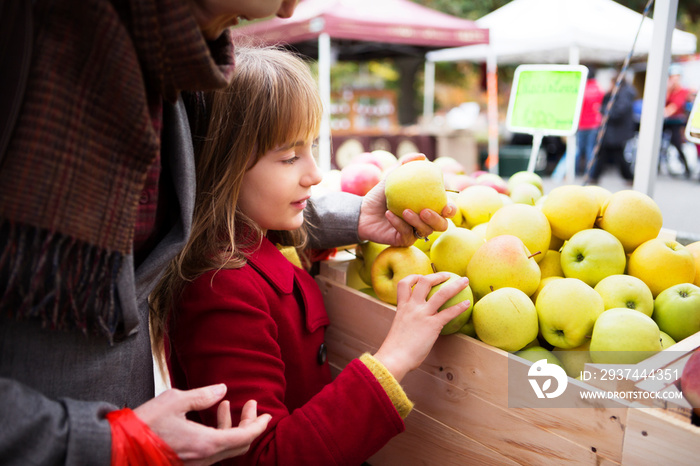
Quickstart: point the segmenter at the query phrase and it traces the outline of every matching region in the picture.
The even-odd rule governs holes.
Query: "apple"
[[[684,397],[693,408],[696,416],[700,416],[700,349],[696,349],[692,353],[684,365],[680,380],[681,390]]]
[[[482,223],[488,222],[493,214],[503,206],[503,201],[498,192],[493,187],[477,185],[468,187],[459,193],[456,198],[456,205],[460,210],[465,222],[466,227],[471,228]]]
[[[586,339],[582,345],[572,348],[562,348],[554,347],[552,353],[558,357],[568,376],[575,378],[579,377],[583,371],[586,363],[591,363],[593,362],[590,355],[590,340]]]
[[[512,192],[515,187],[522,184],[529,184],[536,187],[541,194],[545,193],[544,192],[543,185],[543,181],[540,175],[534,172],[526,171],[520,171],[513,174],[509,177],[508,182],[509,190]]]
[[[593,288],[598,282],[607,276],[624,273],[626,265],[626,256],[623,246],[617,238],[607,231],[595,228],[578,231],[561,247],[561,266],[565,277],[580,279]]]
[[[485,241],[486,241],[486,231],[488,227],[488,222],[486,222],[475,226],[471,228],[471,232],[472,231],[477,234]]]
[[[531,300],[535,303],[539,294],[546,284],[553,280],[557,279],[561,279],[565,277],[561,276],[548,276],[550,277],[541,278],[540,282],[537,288],[534,293],[530,296]]]
[[[390,246],[378,243],[370,241],[365,241],[358,244],[356,248],[356,257],[362,264],[358,269],[358,273],[363,282],[368,286],[372,286],[371,273],[372,264],[380,252]]]
[[[365,152],[354,155],[350,160],[348,165],[352,164],[369,163],[374,165],[378,168],[383,172],[385,169],[381,161],[375,156],[369,152]]]
[[[535,206],[536,202],[542,197],[542,192],[534,185],[527,183],[522,183],[515,186],[510,189],[510,196],[509,196],[513,203],[520,204],[525,204]]]
[[[662,350],[660,333],[658,325],[648,316],[633,309],[621,308],[613,308],[603,312],[596,321],[591,336],[590,351],[592,362],[600,364],[636,364]]]
[[[560,251],[564,244],[565,240],[559,238],[552,234],[550,243],[549,248],[551,250]]]
[[[660,333],[662,349],[666,349],[674,345],[676,342],[671,336],[666,333],[662,331],[660,331]]]
[[[651,317],[654,310],[654,299],[650,289],[642,280],[633,276],[624,274],[615,274],[604,278],[594,286],[595,291],[598,292],[603,299],[605,309],[618,308],[627,308],[639,311],[646,315]]]
[[[582,230],[593,228],[599,211],[598,203],[592,192],[579,185],[562,185],[551,190],[547,195],[541,206],[543,212],[549,221],[553,235],[567,241],[575,233]]]
[[[360,276],[359,271],[362,267],[365,262],[361,259],[356,258],[349,261],[346,272],[346,285],[354,289],[359,290],[364,288],[368,285],[364,281]]]
[[[445,271],[454,273],[460,276],[466,276],[467,270],[467,266],[476,250],[486,242],[478,234],[468,229],[459,227],[450,228],[437,238],[430,249],[430,258],[437,271]]]
[[[378,184],[382,177],[382,171],[375,165],[368,163],[357,163],[348,165],[341,170],[341,191],[363,196],[377,184]]]
[[[359,291],[372,297],[378,299],[376,292],[370,287],[366,287],[359,290]]]
[[[399,281],[407,276],[412,274],[427,275],[433,272],[429,257],[422,251],[414,246],[404,247],[389,246],[378,254],[371,267],[371,279],[372,287],[380,300],[392,304],[397,304],[397,286]]]
[[[451,191],[460,192],[468,187],[476,184],[476,180],[472,176],[464,174],[448,173],[443,173],[444,181],[446,190]]]
[[[543,287],[538,296],[535,304],[538,313],[541,335],[551,345],[561,348],[573,348],[583,344],[590,333],[597,318],[604,310],[603,299],[594,289],[579,279],[573,278],[553,279]]]
[[[534,254],[535,261],[538,262],[543,259],[545,253],[548,249],[551,238],[551,229],[548,220],[541,210],[531,205],[521,204],[513,204],[504,206],[495,212],[488,223],[485,236],[487,240],[503,234],[509,234],[519,237],[530,252]]]
[[[538,262],[541,273],[541,279],[553,276],[564,277],[564,273],[561,266],[561,253],[558,251],[549,249],[542,255],[542,259]]]
[[[476,179],[476,184],[483,186],[489,186],[493,188],[498,192],[502,194],[509,195],[509,191],[508,184],[502,177],[494,173],[486,173],[479,175]]]
[[[546,360],[548,364],[554,364],[559,366],[565,369],[565,368],[561,360],[553,353],[545,348],[538,346],[531,346],[531,347],[522,349],[522,350],[515,352],[515,355],[534,363],[542,359]]]
[[[474,178],[478,178],[480,176],[484,174],[488,174],[490,173],[489,171],[481,170],[475,170],[477,171],[473,171],[471,174]]]
[[[467,267],[467,276],[470,281],[470,285],[477,301],[494,290],[506,287],[510,287],[519,289],[529,296],[535,292],[540,281],[540,268],[521,239],[513,235],[500,235],[487,240],[475,251]]]
[[[640,245],[646,241],[658,236],[663,223],[662,213],[659,207],[653,199],[644,193],[633,190],[622,190],[612,194],[602,206],[600,217],[596,223],[599,227],[611,233],[620,240],[627,253],[631,253]]]
[[[681,283],[670,287],[659,293],[655,300],[652,318],[658,325],[661,331],[665,332],[677,342],[700,331],[700,287],[690,283]]]
[[[466,222],[462,213],[458,207],[454,216],[447,220],[450,221],[456,226],[461,227],[466,227]],[[450,191],[447,191],[446,195],[447,195],[448,202],[452,204],[456,207],[457,205],[457,201],[458,193]]]
[[[378,162],[383,171],[386,171],[397,164],[398,158],[394,154],[390,152],[385,150],[378,149],[370,152],[371,156]]]
[[[473,309],[474,301],[472,292],[470,287],[468,286],[445,302],[438,310],[438,312],[464,301],[468,301],[472,304],[466,310],[450,321],[445,325],[440,333],[442,335],[447,335],[456,333],[467,323],[471,316]],[[445,285],[461,278],[461,276],[453,273],[449,273],[449,277],[446,281],[434,286],[433,286],[426,299],[428,299],[438,291]]]
[[[611,191],[603,187],[596,185],[588,185],[584,188],[593,194],[599,206],[599,214],[600,210],[607,200],[612,194]]]
[[[409,209],[419,214],[423,209],[430,209],[440,214],[448,203],[441,170],[431,162],[426,160],[413,160],[399,166],[388,173],[385,180],[385,191],[388,209],[401,218],[404,210]]]
[[[466,171],[464,165],[459,162],[455,158],[447,156],[441,156],[434,159],[434,163],[445,173],[460,174],[465,174]]]
[[[474,326],[472,317],[470,315],[470,317],[464,325],[459,329],[458,333],[463,334],[469,336],[473,338],[477,338],[477,337]],[[472,307],[472,314],[473,312],[473,305]]]
[[[481,341],[507,351],[517,351],[521,349],[538,336],[538,321],[535,307],[528,295],[516,288],[505,287],[497,289],[478,300],[474,306],[472,317],[476,334]]]
[[[653,238],[639,245],[630,255],[628,260],[627,273],[644,281],[651,290],[654,297],[667,288],[680,283],[693,283],[695,276],[695,264],[693,256],[683,245],[673,240],[666,240],[659,238]]]
[[[696,273],[693,282],[695,285],[700,286],[700,241],[697,241],[686,245],[687,250],[690,251],[693,256],[695,264]]]

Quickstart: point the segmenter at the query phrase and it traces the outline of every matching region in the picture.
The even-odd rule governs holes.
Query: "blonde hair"
[[[244,174],[267,152],[291,141],[309,141],[318,134],[322,111],[322,105],[317,86],[305,62],[294,55],[277,47],[259,47],[237,46],[235,52],[235,68],[230,84],[227,88],[195,96],[199,107],[190,113],[195,151],[196,179],[196,197],[190,238],[184,248],[169,265],[167,271],[151,296],[151,326],[154,354],[162,356],[165,325],[178,296],[185,284],[207,271],[243,267],[247,256],[261,242],[262,234],[261,229],[237,208],[239,194]],[[307,230],[303,228],[290,232],[269,232],[282,244],[302,247],[307,241]]]

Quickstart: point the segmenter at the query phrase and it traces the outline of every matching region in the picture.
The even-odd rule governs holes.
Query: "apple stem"
[[[491,292],[495,291],[494,290],[494,288],[491,284],[489,287]]]
[[[435,265],[431,261],[431,267],[434,273],[438,273],[438,271]]]
[[[540,254],[541,254],[541,251],[538,251],[534,253],[529,256],[528,255],[528,259]]]

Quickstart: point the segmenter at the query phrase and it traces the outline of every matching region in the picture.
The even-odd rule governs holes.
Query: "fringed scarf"
[[[227,33],[209,46],[200,33],[186,0],[38,0],[34,8],[34,38],[33,55],[22,109],[0,169],[0,311],[18,319],[39,318],[50,328],[76,328],[101,332],[111,339],[123,318],[116,291],[117,280],[126,257],[132,253],[133,232],[139,197],[148,169],[160,151],[159,117],[163,98],[175,101],[180,90],[202,90],[225,87],[233,68],[233,51]]]

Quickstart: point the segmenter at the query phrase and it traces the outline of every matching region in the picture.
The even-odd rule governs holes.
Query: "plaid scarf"
[[[190,11],[189,0],[37,0],[34,9],[34,38],[33,55],[22,109],[0,169],[0,311],[18,318],[36,317],[52,328],[76,328],[101,332],[112,338],[123,318],[116,293],[117,280],[126,256],[132,254],[134,224],[139,197],[147,172],[160,152],[160,118],[162,98],[175,102],[181,90],[202,90],[225,87],[233,66],[233,53],[228,34],[207,45]]]

